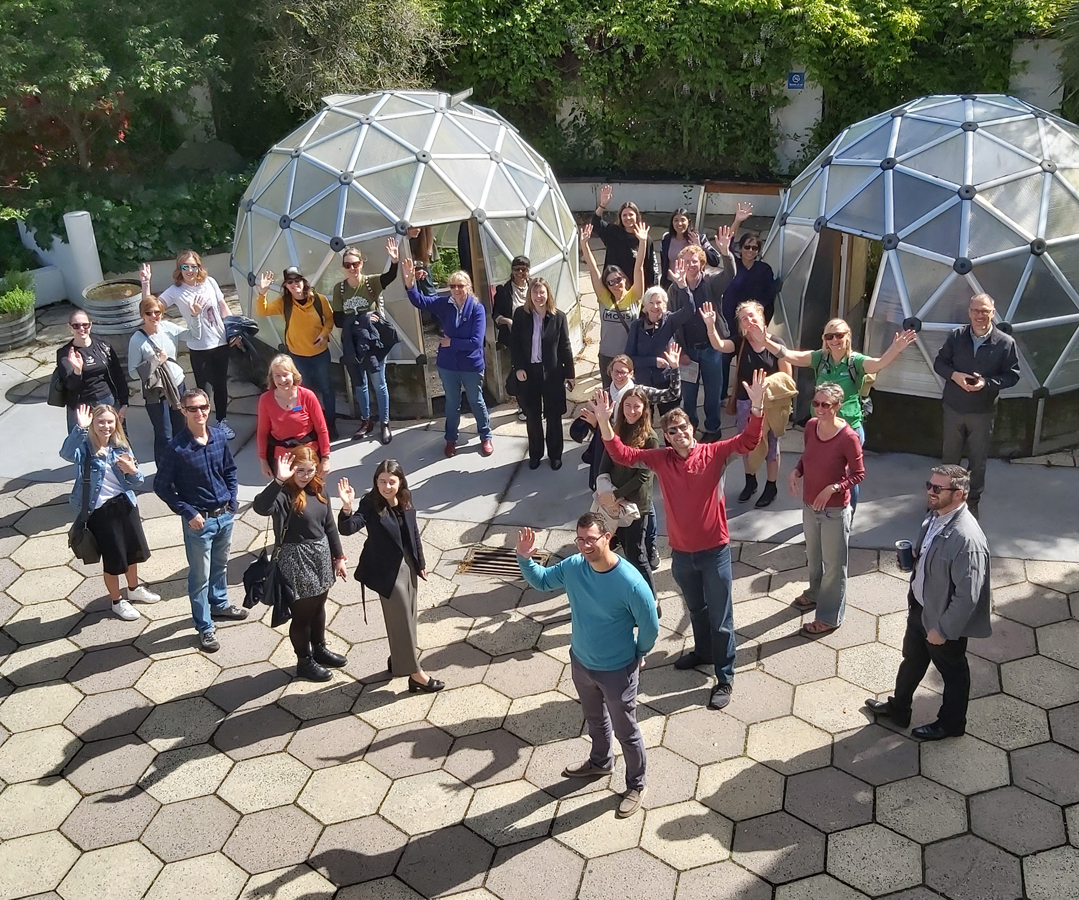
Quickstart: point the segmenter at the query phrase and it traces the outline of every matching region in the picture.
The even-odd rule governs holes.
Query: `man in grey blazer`
[[[986,538],[966,502],[970,486],[970,473],[956,464],[934,467],[926,485],[929,513],[923,523],[914,549],[915,561],[908,598],[909,611],[894,695],[885,701],[866,700],[867,708],[904,728],[909,725],[914,693],[932,661],[944,680],[943,700],[935,722],[912,729],[912,736],[926,741],[964,735],[971,675],[966,655],[967,639],[990,637],[990,552]]]

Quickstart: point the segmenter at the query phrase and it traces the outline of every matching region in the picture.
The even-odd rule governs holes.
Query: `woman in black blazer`
[[[396,460],[388,459],[379,463],[374,472],[373,490],[363,496],[357,505],[354,490],[345,477],[338,481],[338,493],[343,505],[338,518],[338,528],[341,535],[351,535],[367,527],[368,534],[354,577],[365,587],[378,593],[382,606],[390,650],[388,665],[391,676],[409,675],[408,692],[434,692],[444,689],[444,683],[426,674],[420,666],[416,635],[418,578],[426,579],[426,566],[414,507],[404,471]]]
[[[530,282],[526,304],[514,311],[510,344],[511,360],[517,382],[517,398],[525,414],[529,448],[529,468],[537,469],[544,453],[544,435],[551,468],[558,471],[562,465],[563,439],[562,418],[567,406],[567,393],[574,387],[574,365],[567,321],[564,313],[556,309],[553,291],[545,279],[537,278]],[[546,415],[546,436],[542,417]]]

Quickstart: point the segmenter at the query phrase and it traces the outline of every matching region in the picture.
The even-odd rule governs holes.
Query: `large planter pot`
[[[89,315],[94,324],[94,331],[99,334],[118,335],[131,333],[141,326],[141,318],[139,314],[139,305],[141,301],[141,286],[138,280],[128,279],[97,282],[84,289],[81,302],[77,304]]]
[[[0,352],[10,350],[25,345],[34,339],[36,331],[35,309],[32,308],[22,313],[10,313],[0,314]]]

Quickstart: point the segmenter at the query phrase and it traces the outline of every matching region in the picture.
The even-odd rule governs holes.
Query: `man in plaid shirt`
[[[199,635],[200,649],[212,653],[220,648],[215,631],[214,619],[245,619],[248,610],[228,603],[226,571],[230,550],[233,516],[237,509],[237,470],[224,434],[218,429],[208,427],[209,397],[203,390],[189,390],[183,396],[181,405],[187,428],[172,439],[159,464],[154,487],[156,494],[176,513],[184,519],[184,545],[189,566],[188,589],[194,622]]]

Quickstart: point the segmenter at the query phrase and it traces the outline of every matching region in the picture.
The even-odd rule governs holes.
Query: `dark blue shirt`
[[[238,476],[237,468],[225,438],[218,428],[210,427],[207,444],[198,443],[186,427],[173,438],[159,463],[154,483],[155,493],[175,512],[189,521],[197,515],[225,506],[235,513],[237,507]]]
[[[742,264],[740,257],[735,256],[737,272],[727,287],[723,300],[722,312],[733,335],[738,333],[735,311],[739,303],[749,300],[755,300],[761,304],[765,312],[766,321],[770,322],[773,314],[777,290],[773,271],[769,265],[759,260],[749,269]]]

